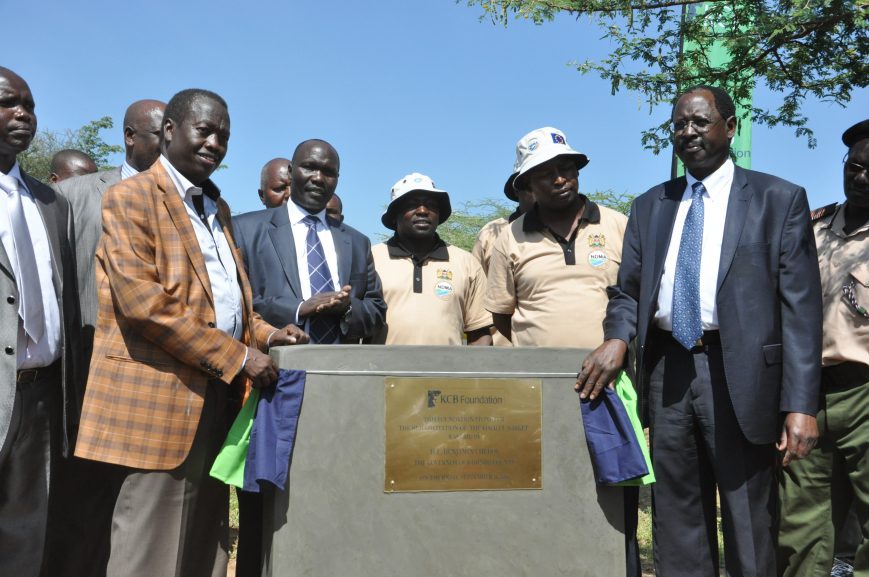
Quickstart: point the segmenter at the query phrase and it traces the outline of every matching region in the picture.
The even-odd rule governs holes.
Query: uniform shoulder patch
[[[810,215],[812,222],[817,221],[822,219],[833,214],[838,206],[838,202],[835,202],[817,209],[811,211]]]

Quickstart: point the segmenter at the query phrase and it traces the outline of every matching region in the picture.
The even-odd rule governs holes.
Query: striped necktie
[[[306,244],[306,255],[312,296],[324,292],[330,292],[335,290],[323,247],[316,230],[321,219],[314,215],[308,215],[302,220],[307,227]],[[310,318],[308,330],[311,342],[315,344],[331,344],[337,341],[339,333],[338,321],[336,317],[321,315],[316,315]]]

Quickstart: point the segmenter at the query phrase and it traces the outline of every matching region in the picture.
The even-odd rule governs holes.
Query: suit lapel
[[[718,278],[716,292],[719,290],[731,266],[748,213],[749,204],[753,191],[748,185],[748,181],[744,170],[735,166],[733,181],[728,203],[721,249]]]
[[[302,298],[302,294],[295,245],[287,209],[282,207],[272,211],[270,226],[268,233],[282,267],[291,290],[297,298]]]
[[[157,186],[164,194],[164,203],[170,218],[178,231],[182,246],[187,254],[194,272],[204,287],[210,304],[214,308],[214,301],[206,266],[200,247],[191,222],[183,201],[175,185],[160,162],[154,164],[152,168]]]
[[[652,214],[653,227],[650,232],[655,239],[655,262],[654,275],[655,283],[652,296],[656,296],[663,270],[671,238],[676,215],[687,184],[685,177],[681,177],[664,183],[664,189],[657,205],[657,214]]]
[[[352,259],[352,254],[351,239],[343,225],[333,226],[327,216],[327,221],[331,231],[335,248],[337,259],[339,286],[334,288],[339,291],[341,287],[349,284],[349,277],[351,269]]]

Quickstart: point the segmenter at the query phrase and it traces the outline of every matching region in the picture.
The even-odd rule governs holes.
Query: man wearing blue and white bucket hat
[[[491,316],[482,305],[487,281],[480,265],[469,252],[446,243],[437,235],[436,228],[450,217],[451,207],[448,193],[436,187],[431,178],[419,173],[411,173],[397,182],[391,189],[391,201],[381,219],[384,226],[396,232],[392,238],[371,248],[375,267],[381,279],[384,299],[388,307],[385,327],[374,342],[382,344],[415,345],[461,345],[465,333],[469,345],[491,345]]]
[[[492,313],[496,328],[516,346],[549,346],[591,348],[598,344],[603,335],[602,323],[607,303],[606,287],[615,282],[621,258],[622,239],[627,220],[624,215],[595,203],[579,192],[578,181],[579,171],[589,163],[588,156],[571,148],[564,133],[556,128],[544,127],[525,134],[517,144],[517,174],[513,185],[515,190],[531,190],[536,202],[533,208],[515,221],[498,236],[489,261],[486,307]]]

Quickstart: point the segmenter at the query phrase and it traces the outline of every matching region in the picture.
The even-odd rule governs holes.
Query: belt
[[[59,360],[45,367],[30,368],[26,369],[17,370],[16,385],[20,387],[26,386],[42,380],[57,378],[61,375],[61,361]]]
[[[865,364],[857,362],[846,362],[823,368],[822,374],[824,379],[824,385],[826,389],[835,388],[848,388],[869,383],[869,367]]]
[[[695,341],[694,346],[690,349],[686,349],[692,354],[697,354],[707,352],[709,346],[717,345],[721,344],[720,333],[718,330],[703,331],[702,336]],[[678,347],[683,350],[686,350],[681,343],[680,343],[673,337],[672,332],[659,329],[656,330],[668,345]]]

